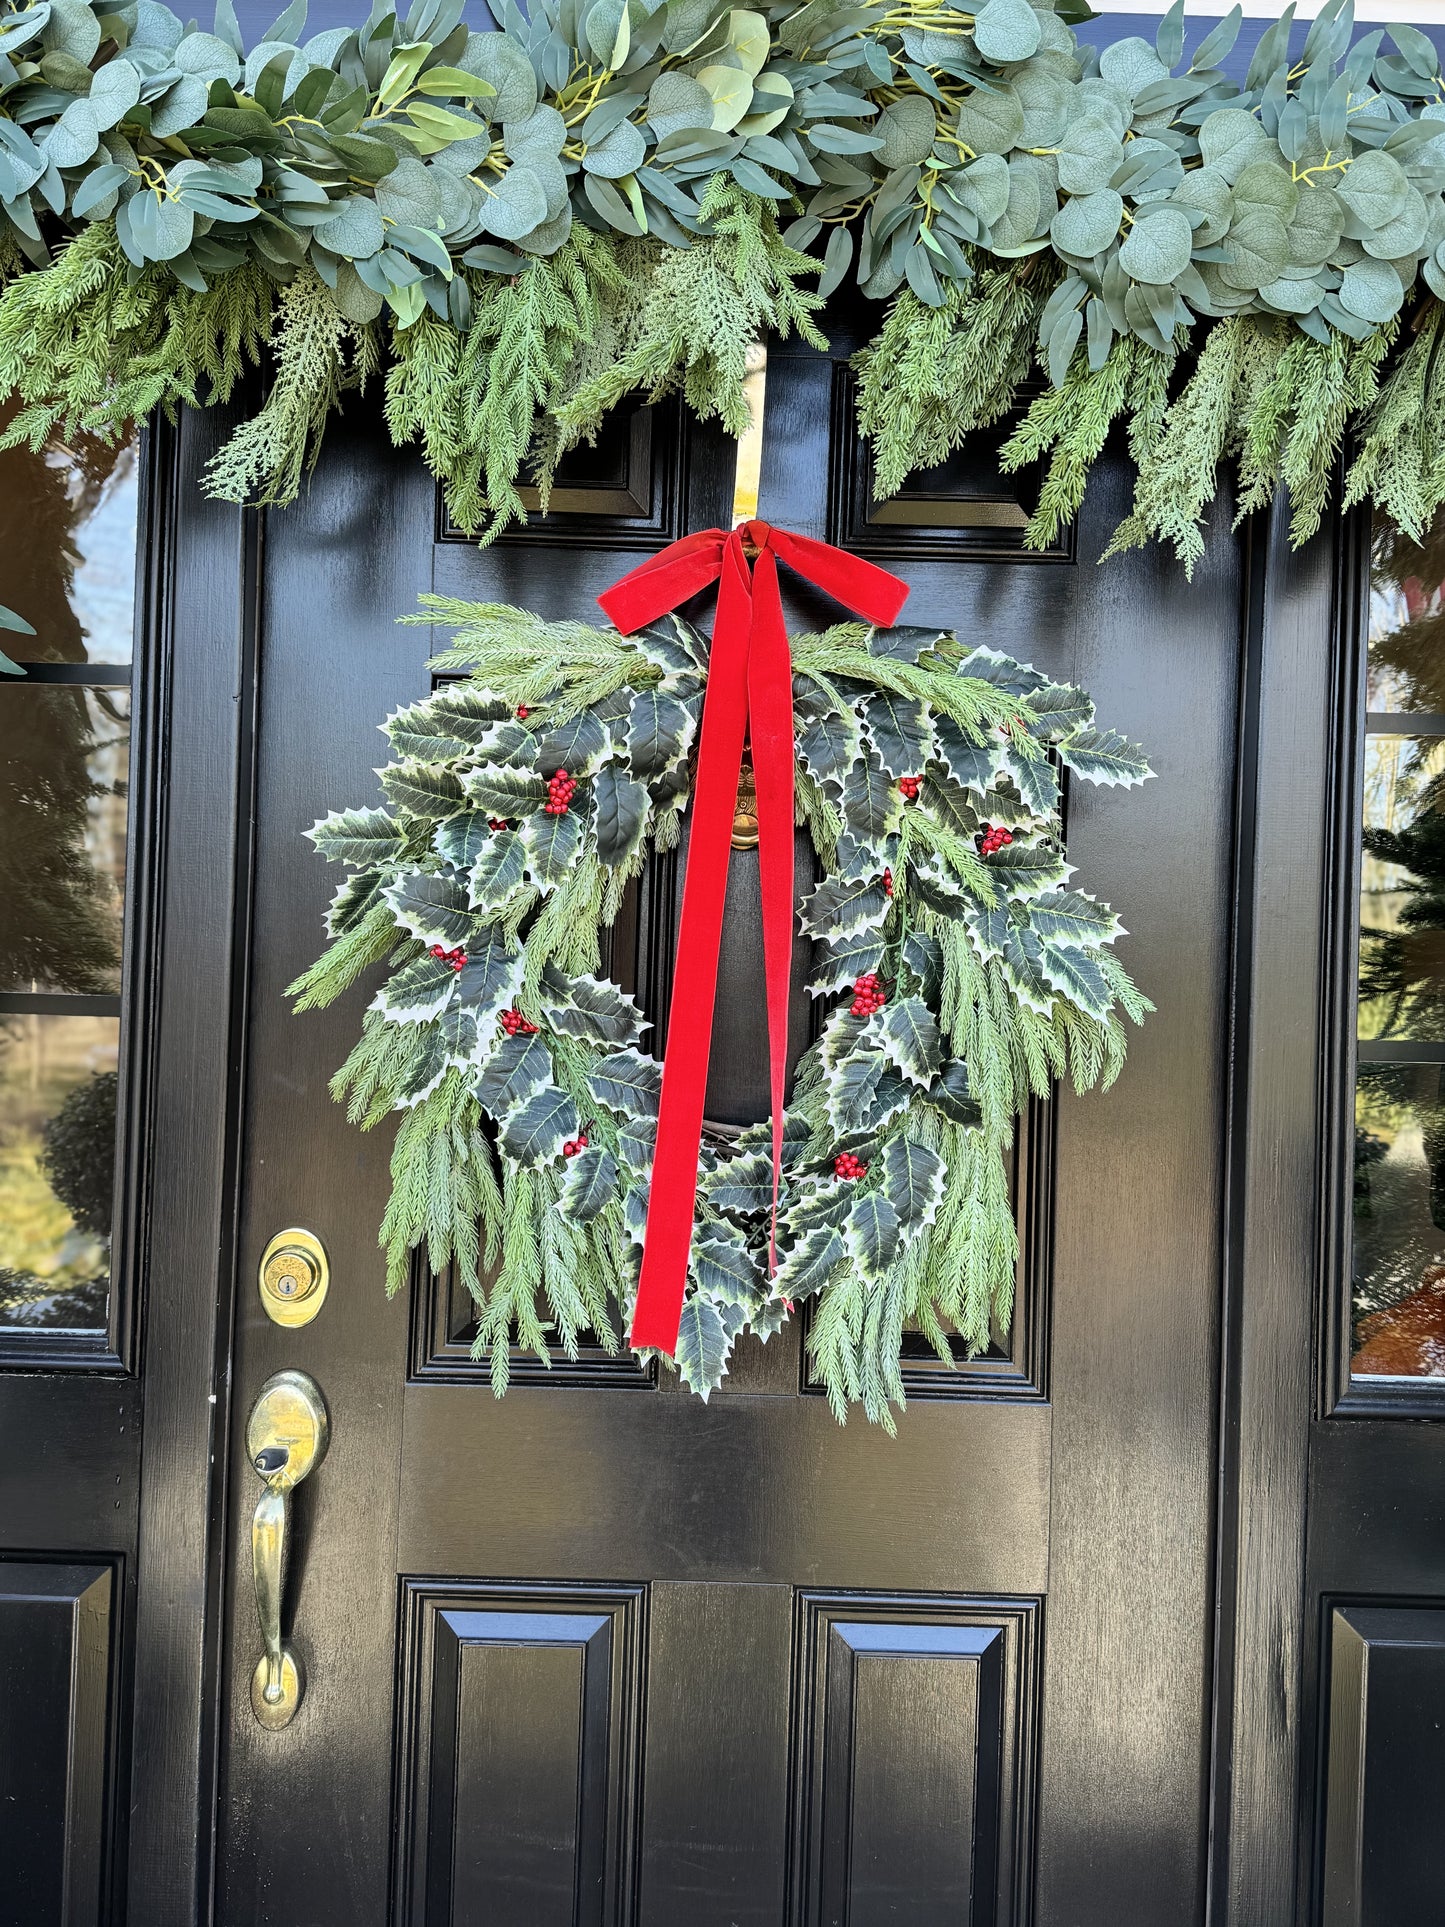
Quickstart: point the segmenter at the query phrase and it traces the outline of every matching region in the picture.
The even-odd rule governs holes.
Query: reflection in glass
[[[138,487],[135,439],[111,447],[82,435],[72,443],[35,452],[23,447],[0,452],[0,602],[22,615],[36,631],[35,637],[8,636],[5,648],[15,660],[33,662],[84,662],[126,665],[132,660]],[[0,427],[8,426],[14,407],[0,409]]]
[[[1382,518],[1376,524],[1371,570],[1367,690],[1368,711],[1445,715],[1445,520],[1437,524],[1420,545]]]
[[[109,1286],[116,1123],[118,1018],[27,1014],[0,1017],[0,1327],[38,1327],[93,1331],[104,1327]]]
[[[1364,767],[1359,1036],[1445,1040],[1445,739],[1371,734],[1365,740]]]
[[[112,993],[119,990],[127,814],[130,697],[127,691],[62,684],[0,685],[0,903],[0,991],[33,990]]]

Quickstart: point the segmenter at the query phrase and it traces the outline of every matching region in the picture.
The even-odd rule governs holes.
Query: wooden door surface
[[[830,358],[785,344],[770,351],[760,515],[877,558],[912,583],[906,620],[940,623],[1090,688],[1107,722],[1146,744],[1159,776],[1144,792],[1074,792],[1068,800],[1071,859],[1125,917],[1127,965],[1159,1006],[1110,1094],[1040,1105],[1021,1131],[1015,1173],[1022,1251],[1014,1322],[989,1355],[948,1373],[916,1359],[896,1441],[856,1418],[841,1429],[810,1384],[797,1329],[742,1352],[711,1402],[598,1353],[548,1373],[520,1366],[500,1402],[469,1357],[466,1295],[421,1271],[389,1302],[375,1238],[388,1187],[389,1132],[357,1133],[326,1094],[372,986],[323,1014],[293,1018],[282,989],[314,956],[333,882],[301,834],[322,812],[372,795],[383,716],[429,691],[429,632],[394,625],[424,588],[587,619],[597,591],[667,540],[729,519],[734,446],[662,406],[622,421],[574,473],[562,509],[483,552],[449,533],[420,462],[394,453],[360,404],[333,430],[308,494],[266,525],[258,582],[254,834],[239,936],[246,974],[217,1885],[222,1927],[605,1923],[733,1927],[804,1923],[1183,1923],[1204,1918],[1209,1751],[1226,1023],[1238,671],[1246,578],[1225,512],[1192,584],[1157,554],[1093,565],[1128,500],[1123,464],[1103,468],[1077,528],[1053,555],[1022,552],[1020,499],[981,447],[874,513],[852,423],[845,325]],[[252,1715],[250,1684],[258,1653],[245,1418],[264,1381],[284,1367],[311,1373],[330,1408],[330,1454],[297,1492],[284,1624],[308,1679],[296,1720],[269,1732]],[[265,1318],[254,1277],[266,1240],[290,1225],[314,1231],[330,1256],[331,1293],[313,1324],[287,1331]],[[761,1022],[749,983],[747,860],[734,856],[728,1028],[715,1038],[734,1104],[765,1087]],[[665,1010],[673,873],[657,869],[613,958],[649,1009]],[[815,627],[828,605],[797,595],[791,625]]]

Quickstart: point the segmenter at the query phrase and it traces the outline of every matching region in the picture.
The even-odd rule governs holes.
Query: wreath
[[[766,1339],[806,1303],[810,1362],[840,1421],[853,1401],[889,1430],[905,1396],[899,1360],[907,1328],[923,1333],[946,1364],[956,1339],[973,1356],[1010,1314],[1017,1244],[1008,1169],[1016,1115],[1067,1075],[1080,1091],[1112,1082],[1125,1056],[1124,1024],[1152,1009],[1113,953],[1122,928],[1110,907],[1071,885],[1061,818],[1060,770],[1092,783],[1134,786],[1151,774],[1139,749],[1097,723],[1087,694],[935,627],[848,624],[791,639],[796,813],[816,849],[821,878],[799,906],[798,929],[815,944],[811,992],[827,1010],[784,1113],[774,1272],[772,1125],[704,1134],[676,1364],[687,1387],[707,1399],[744,1331]],[[327,915],[328,948],[291,987],[298,1011],[330,1003],[377,965],[388,970],[331,1090],[364,1129],[400,1113],[381,1239],[394,1292],[422,1246],[434,1272],[452,1264],[476,1303],[475,1349],[503,1394],[513,1344],[547,1362],[554,1346],[573,1359],[585,1333],[616,1354],[632,1316],[647,1217],[663,1067],[642,1048],[649,1018],[602,970],[602,937],[650,856],[676,847],[692,788],[710,645],[691,623],[671,614],[631,635],[427,594],[415,622],[454,624],[455,641],[431,666],[451,680],[386,720],[385,805],[329,813],[308,833],[318,850],[349,868]]]

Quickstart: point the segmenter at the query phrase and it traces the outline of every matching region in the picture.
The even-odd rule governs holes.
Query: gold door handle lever
[[[288,1552],[291,1490],[321,1462],[328,1444],[329,1420],[324,1400],[316,1383],[304,1372],[289,1370],[276,1373],[262,1388],[251,1411],[247,1429],[247,1456],[266,1486],[253,1515],[251,1535],[255,1599],[264,1649],[251,1682],[251,1702],[257,1721],[270,1730],[285,1727],[295,1715],[305,1688],[300,1662],[282,1636],[281,1621]]]

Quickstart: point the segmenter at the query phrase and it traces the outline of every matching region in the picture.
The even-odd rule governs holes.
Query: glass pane
[[[1382,520],[1375,532],[1372,565],[1369,631],[1367,707],[1370,711],[1445,713],[1445,520],[1419,545]]]
[[[1437,1064],[1361,1065],[1357,1081],[1354,1179],[1353,1372],[1360,1375],[1445,1376],[1445,1065]]]
[[[0,903],[0,991],[57,990],[94,994],[119,992],[128,790],[129,693],[121,690],[0,682]]]
[[[1364,756],[1359,1025],[1360,1038],[1406,1038],[1421,1041],[1445,1039],[1445,739],[1372,734],[1365,737]]]
[[[45,1015],[0,1017],[0,1327],[38,1327],[89,1330],[104,1329],[109,1283],[116,1123],[118,1019]]]
[[[81,436],[72,444],[33,452],[23,447],[0,453],[0,601],[28,621],[37,633],[31,638],[6,633],[0,647],[16,661],[127,664],[132,660],[138,490],[137,445],[133,437],[115,447]],[[0,426],[7,425],[14,407],[0,410]]]

